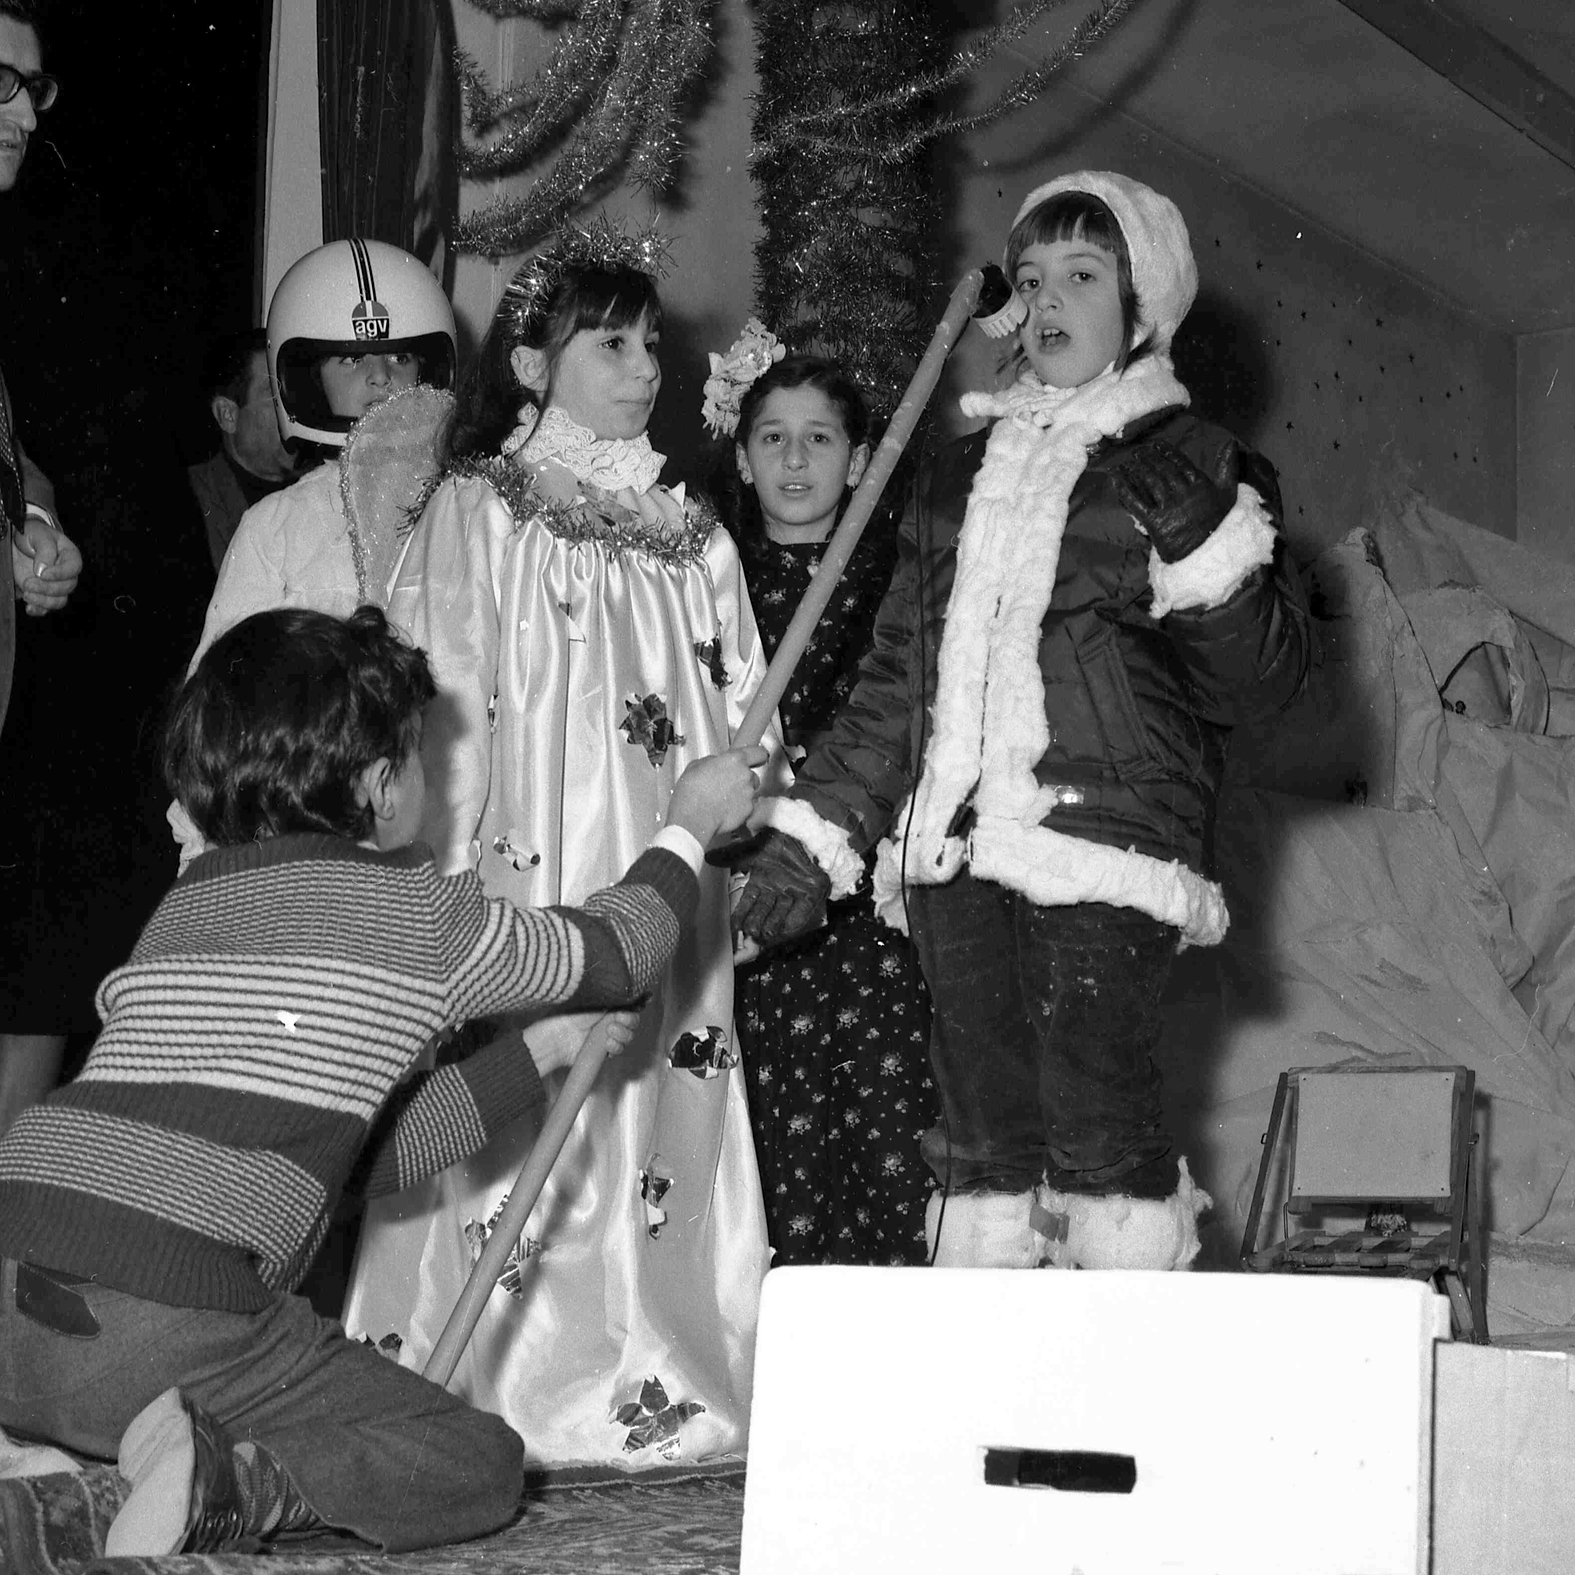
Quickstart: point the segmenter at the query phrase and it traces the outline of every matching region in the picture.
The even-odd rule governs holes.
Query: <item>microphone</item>
[[[1000,267],[993,263],[986,263],[981,270],[983,280],[972,316],[979,328],[990,338],[1003,339],[1013,334],[1028,317],[1027,305],[1016,292]]]

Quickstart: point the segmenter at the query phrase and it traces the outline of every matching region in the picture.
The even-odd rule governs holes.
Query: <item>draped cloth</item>
[[[455,43],[451,6],[438,0],[316,0],[318,107],[323,242],[357,236],[385,241],[417,256],[441,281],[453,272],[446,237],[458,208],[459,181],[455,153],[459,128],[452,65]]]
[[[724,532],[688,522],[679,535],[646,535],[641,517],[592,487],[596,506],[565,509],[508,480],[514,469],[495,461],[489,473],[448,479],[431,500],[395,579],[388,612],[431,654],[441,694],[427,711],[428,839],[445,871],[476,863],[487,891],[530,904],[574,902],[617,879],[662,823],[673,786],[686,763],[726,747],[766,669],[735,548]],[[763,1209],[741,1074],[735,1065],[705,1077],[669,1064],[672,1051],[719,1039],[731,1053],[733,989],[725,871],[705,868],[700,915],[640,1020],[635,1042],[605,1066],[528,1223],[517,1294],[495,1288],[450,1387],[515,1426],[535,1462],[640,1467],[741,1453],[746,1439],[757,1299],[767,1260]],[[514,1129],[481,1154],[369,1213],[344,1321],[354,1334],[402,1334],[404,1364],[422,1367],[457,1299],[472,1262],[471,1241],[512,1184],[535,1132]]]

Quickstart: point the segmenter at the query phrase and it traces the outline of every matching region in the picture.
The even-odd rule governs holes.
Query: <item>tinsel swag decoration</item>
[[[759,32],[759,79],[750,170],[759,194],[764,232],[756,248],[756,302],[759,315],[794,349],[827,355],[845,364],[869,391],[879,415],[890,415],[908,383],[931,328],[941,222],[931,165],[933,146],[946,135],[973,130],[1035,100],[1056,71],[1090,47],[1125,15],[1133,0],[1104,0],[1050,53],[1019,74],[989,105],[965,115],[948,108],[948,98],[984,61],[1069,0],[1029,0],[963,48],[948,51],[927,0],[753,0]]]
[[[711,53],[710,19],[716,0],[470,0],[478,8],[498,18],[531,18],[560,30],[549,60],[533,78],[494,90],[474,61],[461,54],[458,66],[470,141],[459,150],[460,173],[471,180],[524,173],[553,155],[551,163],[521,196],[498,199],[459,222],[457,248],[491,257],[515,255],[531,249],[575,211],[623,177],[658,192],[670,181],[680,149],[679,126],[685,99]]]

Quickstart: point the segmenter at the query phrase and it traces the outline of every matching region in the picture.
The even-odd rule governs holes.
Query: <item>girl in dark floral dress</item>
[[[932,1182],[919,1154],[918,1136],[938,1118],[928,1064],[929,1010],[922,978],[905,936],[877,920],[867,887],[830,906],[828,927],[737,972],[735,1011],[775,1264],[899,1264],[924,1262],[923,1208]],[[737,542],[761,637],[773,654],[814,573],[847,495],[868,462],[869,413],[857,385],[832,363],[800,356],[770,365],[742,396],[735,433],[738,487],[727,522]],[[800,758],[848,698],[894,563],[894,535],[877,521],[861,540],[780,705],[790,758]]]

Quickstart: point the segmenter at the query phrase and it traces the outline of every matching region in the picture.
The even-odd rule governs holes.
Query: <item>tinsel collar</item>
[[[627,487],[639,494],[654,486],[666,457],[653,449],[644,432],[634,439],[603,439],[555,406],[549,406],[527,439],[517,449],[516,463],[527,465],[555,459],[583,482],[613,493]]]
[[[1038,642],[1054,586],[1071,493],[1094,446],[1149,412],[1191,402],[1165,355],[1156,353],[1119,373],[1111,370],[1070,391],[1046,387],[1030,371],[1006,392],[964,396],[965,412],[997,417],[970,493],[957,546],[957,569],[942,638],[933,732],[914,799],[907,839],[909,879],[927,883],[947,881],[960,870],[965,850],[956,817],[971,799],[978,814],[1037,824],[1051,806],[1039,791],[1034,771],[1050,742]]]
[[[532,520],[554,536],[569,543],[596,543],[615,555],[627,550],[643,552],[669,563],[687,565],[699,560],[718,521],[701,499],[684,499],[680,489],[670,494],[677,521],[676,528],[664,520],[659,524],[593,484],[584,486],[576,499],[565,503],[546,496],[533,473],[506,459],[473,457],[452,467],[449,476],[479,478],[493,487],[519,525]]]

